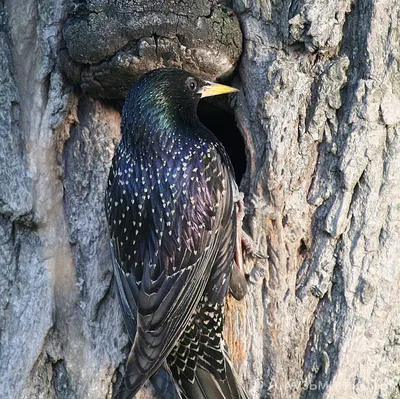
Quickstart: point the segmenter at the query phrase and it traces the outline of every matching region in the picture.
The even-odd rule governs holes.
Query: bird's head
[[[138,122],[156,124],[157,122],[162,124],[177,123],[180,121],[187,122],[196,119],[196,110],[198,102],[201,98],[239,91],[236,89],[225,85],[209,82],[196,77],[190,73],[181,69],[169,68],[161,68],[149,72],[143,75],[134,85],[125,102],[123,114],[123,124],[130,130],[128,125],[130,121],[137,126]]]

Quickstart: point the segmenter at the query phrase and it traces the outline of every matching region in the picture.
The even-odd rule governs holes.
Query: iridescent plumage
[[[202,93],[211,84],[195,78],[186,72],[174,69],[159,69],[144,75],[133,87],[124,106],[121,128],[123,136],[115,154],[110,172],[106,197],[106,207],[110,230],[112,255],[119,296],[127,328],[133,344],[127,364],[127,371],[117,398],[131,398],[149,377],[159,395],[165,398],[245,398],[246,394],[237,383],[225,351],[222,335],[224,299],[227,293],[233,263],[236,228],[235,209],[235,198],[237,191],[230,162],[223,147],[210,131],[203,126],[196,116],[196,107]]]

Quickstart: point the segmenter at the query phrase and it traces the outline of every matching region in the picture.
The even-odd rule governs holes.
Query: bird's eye
[[[193,78],[189,77],[191,78],[188,78],[186,82],[187,84],[187,85],[191,91],[195,91],[197,88],[197,81]]]

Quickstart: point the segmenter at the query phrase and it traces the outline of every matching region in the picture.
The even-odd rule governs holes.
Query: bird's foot
[[[258,247],[255,243],[253,239],[244,231],[242,227],[245,214],[244,193],[240,192],[237,199],[236,205],[237,229],[236,252],[236,262],[240,270],[244,271],[243,266],[244,261],[243,258],[243,253],[242,248],[244,248],[245,252],[250,256],[254,258],[265,259],[269,257],[258,251]]]
[[[250,256],[254,258],[263,259],[268,259],[268,255],[265,255],[260,252],[257,245],[251,237],[243,230],[241,230],[241,235],[242,245],[244,248],[246,253]]]
[[[235,252],[235,263],[232,267],[232,272],[230,284],[230,290],[235,299],[240,300],[246,295],[248,288],[248,283],[253,283],[254,277],[251,271],[250,275],[245,274],[244,263],[244,253],[253,258],[266,259],[269,257],[260,252],[254,241],[242,228],[243,221],[245,214],[244,195],[243,193],[239,193],[236,199],[236,206],[237,228]]]

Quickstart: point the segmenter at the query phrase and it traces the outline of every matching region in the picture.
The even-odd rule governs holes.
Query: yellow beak
[[[218,95],[223,94],[225,94],[239,91],[238,89],[228,86],[211,82],[207,81],[206,80],[206,85],[200,88],[197,92],[201,94],[201,98]]]

